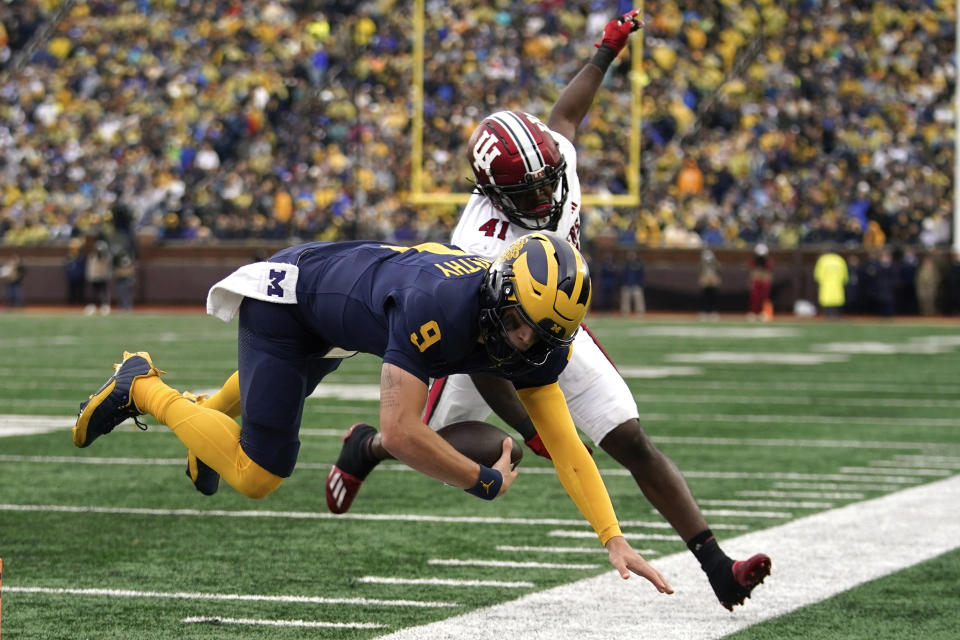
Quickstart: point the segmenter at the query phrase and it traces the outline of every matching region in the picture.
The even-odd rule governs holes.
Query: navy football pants
[[[326,375],[337,369],[343,359],[322,358],[332,345],[315,335],[307,332],[298,319],[299,305],[277,304],[246,298],[240,307],[238,338],[239,383],[242,407],[241,447],[248,456],[259,465],[274,474],[285,478],[291,475],[296,462],[300,444],[298,435],[305,400]]]

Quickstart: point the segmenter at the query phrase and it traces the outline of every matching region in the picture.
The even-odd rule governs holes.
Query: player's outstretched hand
[[[635,9],[611,21],[605,27],[601,43],[597,43],[593,46],[598,47],[605,45],[611,48],[615,54],[619,53],[625,46],[631,33],[638,30],[644,26],[642,18],[642,9]]]
[[[506,437],[502,444],[502,455],[492,467],[501,472],[502,478],[502,482],[500,490],[497,496],[502,496],[509,488],[517,477],[518,473],[513,467],[511,460],[511,452],[514,440],[510,437]]]
[[[674,593],[673,589],[662,575],[645,561],[629,544],[623,536],[614,536],[606,544],[609,560],[619,573],[623,579],[628,579],[632,572],[647,579],[662,593],[670,594]]]

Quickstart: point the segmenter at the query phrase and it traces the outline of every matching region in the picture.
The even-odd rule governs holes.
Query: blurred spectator
[[[95,243],[94,250],[87,255],[85,272],[86,280],[90,285],[91,291],[90,303],[86,306],[85,313],[92,316],[98,309],[102,315],[110,314],[111,295],[110,284],[112,276],[112,268],[113,258],[108,243],[101,239]]]
[[[625,255],[621,266],[620,281],[620,310],[624,315],[633,312],[643,315],[646,311],[644,291],[645,277],[644,264],[636,250],[628,250]]]
[[[951,315],[955,315],[960,313],[960,255],[955,249],[950,251],[949,258],[949,262],[946,274],[943,280],[944,288],[944,313]]]
[[[850,254],[847,259],[848,269],[848,278],[845,290],[845,302],[844,309],[847,314],[857,314],[863,311],[862,287],[863,269],[858,255],[854,254]]]
[[[848,271],[847,264],[842,256],[832,252],[821,255],[816,262],[814,269],[814,278],[818,284],[818,302],[826,318],[833,319],[840,318],[845,302],[845,286],[848,281]]]
[[[0,279],[5,283],[7,304],[8,309],[12,309],[19,308],[24,306],[24,300],[22,287],[26,271],[21,256],[14,254],[0,267]]]
[[[64,264],[64,270],[67,286],[67,304],[72,306],[76,305],[83,306],[86,302],[86,256],[82,249],[83,244],[81,239],[77,238],[70,241],[66,258]]]
[[[709,249],[701,251],[701,263],[698,281],[700,289],[700,319],[715,320],[719,318],[718,307],[718,293],[721,282],[721,277],[719,271],[719,264],[713,252]]]
[[[767,246],[763,243],[756,245],[750,262],[749,277],[749,298],[748,319],[753,320],[760,319],[764,321],[772,320],[772,302],[770,297],[773,277],[773,266]]]
[[[938,314],[938,296],[941,280],[941,274],[935,257],[932,253],[928,253],[922,259],[916,274],[916,289],[918,305],[920,314],[924,316],[932,316]]]
[[[909,247],[895,249],[893,254],[894,264],[896,271],[895,296],[896,302],[896,313],[904,315],[916,315],[918,311],[917,291],[916,287],[918,260],[914,251]]]
[[[114,285],[114,291],[116,295],[118,305],[121,310],[128,311],[132,310],[133,302],[136,265],[131,257],[126,253],[121,253],[116,257],[113,271]]]
[[[692,157],[686,157],[684,161],[683,167],[678,174],[676,183],[678,195],[682,197],[688,195],[695,196],[699,195],[703,192],[704,184],[704,177],[702,172],[698,167],[696,159]]]
[[[867,310],[872,313],[887,317],[893,316],[895,311],[895,299],[896,271],[893,264],[891,254],[887,249],[870,255],[865,266],[863,283]]]
[[[590,267],[591,277],[594,289],[593,297],[591,303],[591,308],[600,311],[609,311],[615,309],[617,304],[620,279],[620,268],[611,250],[604,250],[600,262]]]

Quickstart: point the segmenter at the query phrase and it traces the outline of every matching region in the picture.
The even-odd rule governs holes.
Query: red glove
[[[604,29],[602,42],[593,45],[598,48],[605,44],[617,55],[626,45],[630,33],[638,30],[645,25],[641,17],[642,9],[635,9],[624,14],[620,17],[609,22]]]
[[[542,441],[539,434],[536,434],[524,442],[536,455],[552,460],[552,458]],[[590,446],[584,443],[584,445],[590,455],[593,456],[593,451]]]
[[[529,439],[524,442],[536,455],[552,460],[552,459],[548,451],[544,445],[539,434],[537,433]]]

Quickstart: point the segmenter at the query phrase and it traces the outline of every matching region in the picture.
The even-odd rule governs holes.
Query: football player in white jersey
[[[565,88],[554,105],[545,124],[530,114],[516,111],[499,111],[482,120],[469,140],[467,151],[477,185],[453,232],[452,243],[467,251],[493,260],[517,238],[534,230],[554,231],[579,248],[581,192],[576,170],[577,156],[573,141],[611,62],[626,45],[630,34],[642,26],[638,9],[609,22],[594,57]],[[761,552],[744,561],[733,561],[720,548],[677,466],[652,443],[638,422],[638,410],[631,391],[594,336],[584,326],[575,339],[571,360],[558,380],[576,426],[631,473],[645,496],[676,530],[700,562],[721,604],[729,610],[741,603],[770,572],[771,559]],[[501,419],[522,434],[527,445],[539,455],[550,457],[510,383],[496,377],[459,374],[436,380],[432,385],[424,419],[434,429],[465,420],[485,420],[493,409]],[[337,514],[347,511],[363,480],[380,459],[388,457],[374,428],[362,423],[351,428],[332,473],[326,489],[328,506]]]

